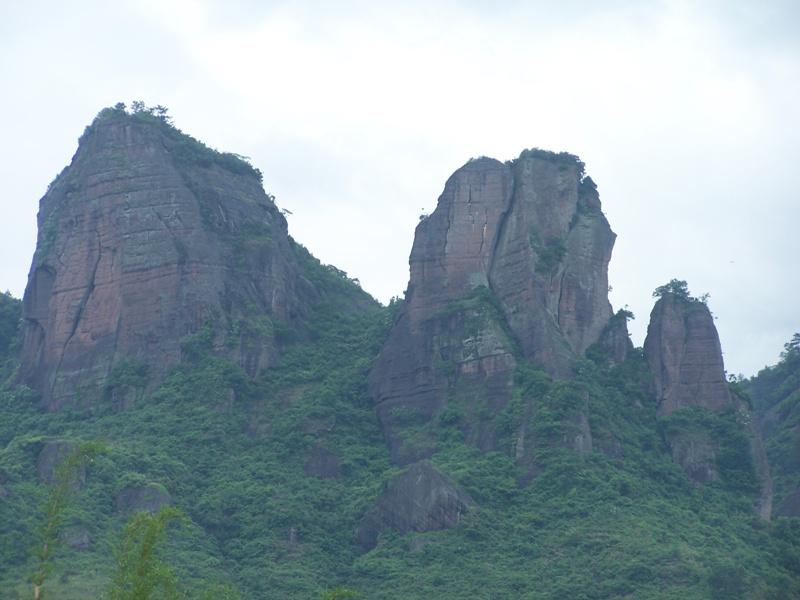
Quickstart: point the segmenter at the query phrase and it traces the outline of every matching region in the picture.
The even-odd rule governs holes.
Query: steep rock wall
[[[760,487],[755,509],[764,519],[769,519],[772,512],[773,486],[763,442],[749,407],[738,397],[732,393],[726,380],[719,336],[710,311],[705,303],[694,298],[666,292],[657,301],[651,313],[644,350],[653,378],[653,386],[658,405],[658,415],[668,417],[678,410],[689,407],[698,407],[717,413],[731,411],[735,413],[748,445],[747,452]],[[694,482],[701,484],[719,480],[718,457],[723,451],[717,431],[694,427],[674,428],[666,434],[674,460]]]
[[[583,174],[583,165],[575,156],[531,150],[508,164],[488,158],[473,159],[449,177],[435,211],[418,225],[410,258],[410,279],[402,309],[370,376],[370,388],[395,461],[403,464],[431,454],[435,447],[435,422],[454,395],[467,399],[466,413],[475,412],[479,405],[495,413],[508,402],[513,382],[513,372],[519,358],[528,359],[557,377],[569,377],[571,360],[598,341],[612,314],[608,298],[607,269],[615,237],[602,213],[594,183]],[[477,420],[468,417],[460,421],[467,437],[483,449],[492,449],[495,436]]]
[[[665,294],[656,303],[651,313],[644,347],[644,351],[653,374],[655,393],[659,403],[659,414],[668,415],[678,408],[686,406],[700,406],[717,411],[732,408],[734,402],[726,381],[719,337],[710,312],[704,303],[672,294]]]
[[[262,188],[258,172],[236,156],[217,153],[151,115],[128,115],[123,110],[105,109],[84,134],[71,164],[58,176],[40,202],[38,241],[24,298],[24,339],[19,380],[40,392],[44,405],[53,411],[66,404],[88,405],[99,397],[107,380],[121,361],[145,370],[150,381],[155,381],[182,357],[181,340],[214,322],[212,341],[216,350],[234,358],[252,375],[274,363],[279,350],[275,326],[297,324],[308,310],[308,300],[315,292],[296,267],[297,248],[288,236],[286,220]]]

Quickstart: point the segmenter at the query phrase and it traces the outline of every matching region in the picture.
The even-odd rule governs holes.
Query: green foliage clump
[[[531,245],[537,256],[536,267],[536,271],[543,274],[552,275],[557,269],[566,253],[567,248],[563,239],[559,238],[555,238],[543,243],[536,232],[532,230],[529,237]]]
[[[531,148],[522,151],[518,158],[506,163],[512,165],[526,158],[535,158],[548,161],[557,165],[560,169],[565,170],[572,167],[576,167],[579,179],[583,178],[585,174],[585,164],[575,155],[565,152],[554,152],[537,148]]]
[[[720,413],[701,407],[681,407],[660,421],[660,427],[667,438],[679,435],[694,435],[713,441],[715,446],[715,462],[723,486],[733,492],[739,493],[746,498],[751,497],[758,492],[760,486],[751,456],[750,447],[744,415],[732,410]]]
[[[133,122],[147,123],[159,127],[166,137],[169,151],[178,163],[208,168],[214,165],[236,174],[252,176],[262,183],[263,177],[261,171],[250,164],[248,158],[234,153],[220,152],[207,146],[202,142],[183,132],[174,125],[166,107],[159,105],[148,107],[141,101],[133,101],[129,111],[123,102],[100,111],[95,120],[84,132],[84,136],[88,135],[98,123],[107,120],[129,120]]]
[[[64,524],[65,513],[76,487],[76,478],[80,469],[97,455],[108,450],[104,444],[96,442],[84,442],[75,446],[55,468],[53,484],[42,507],[43,517],[39,526],[35,553],[36,565],[32,578],[35,600],[43,600],[45,596],[43,586],[53,569],[53,557],[61,542],[59,535]]]
[[[1,292],[0,297],[0,384],[10,376],[16,365],[16,357],[19,351],[21,341],[22,303],[19,299],[14,298],[9,292]]]
[[[687,282],[683,280],[673,279],[666,284],[656,288],[653,293],[653,298],[660,298],[669,296],[688,303],[698,303],[707,304],[709,295],[707,292],[699,297],[692,296],[689,291]]]
[[[784,500],[796,490],[800,490],[800,334],[796,333],[785,345],[779,361],[776,365],[762,369],[755,377],[737,382],[738,386],[751,398],[764,432],[765,446],[771,469],[775,492],[774,505],[779,510]]]
[[[142,390],[147,386],[148,380],[149,366],[144,361],[131,358],[126,358],[116,363],[112,369],[105,383],[104,395],[107,399],[111,397],[116,390],[122,390],[129,389]]]
[[[172,507],[162,507],[157,513],[151,514],[144,512],[137,513],[125,526],[117,558],[118,564],[108,595],[109,600],[150,600],[156,598],[170,600],[180,598],[177,579],[167,562],[159,556],[159,551],[164,541],[169,523],[183,519],[183,514],[179,509]]]

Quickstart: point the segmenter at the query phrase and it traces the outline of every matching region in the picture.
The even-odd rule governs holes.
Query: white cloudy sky
[[[654,288],[673,277],[686,279],[694,293],[710,292],[729,372],[750,374],[776,360],[783,343],[800,327],[798,254],[800,141],[800,3],[793,1],[523,1],[493,2],[381,1],[289,2],[166,0],[58,2],[0,0],[0,179],[3,188],[0,228],[0,286],[21,296],[35,243],[35,216],[40,195],[73,154],[79,134],[101,107],[135,99],[168,105],[179,127],[217,148],[247,155],[265,174],[265,187],[291,212],[290,232],[322,260],[345,270],[381,301],[402,293],[408,277],[407,259],[419,213],[431,211],[448,175],[472,156],[487,155],[505,160],[532,146],[579,154],[599,187],[605,211],[618,237],[610,273],[614,308],[628,304],[635,314],[633,341],[642,344]]]

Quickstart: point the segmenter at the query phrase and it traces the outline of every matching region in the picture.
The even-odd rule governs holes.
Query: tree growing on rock
[[[698,302],[706,304],[711,294],[705,293],[698,297],[692,296],[689,291],[687,282],[684,280],[680,280],[672,278],[667,284],[657,287],[652,294],[654,298],[661,298],[668,295],[687,302]]]

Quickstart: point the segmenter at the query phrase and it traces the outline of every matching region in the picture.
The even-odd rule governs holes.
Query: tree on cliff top
[[[657,298],[661,298],[666,295],[670,295],[680,300],[688,302],[698,302],[706,304],[710,295],[706,292],[699,297],[694,297],[690,295],[687,282],[684,280],[672,279],[666,284],[658,287],[653,291],[653,297]]]

